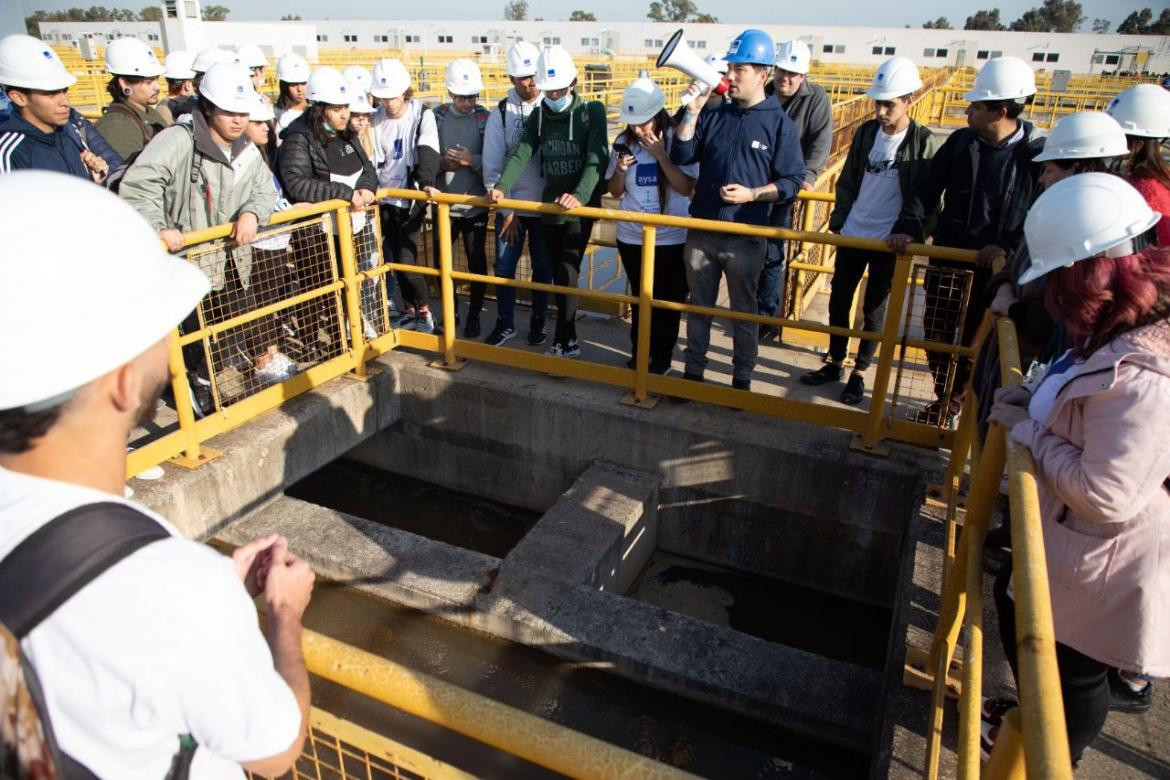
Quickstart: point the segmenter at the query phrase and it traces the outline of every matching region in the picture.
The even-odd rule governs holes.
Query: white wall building
[[[487,57],[499,56],[514,40],[522,38],[540,45],[559,44],[575,54],[656,54],[680,25],[674,23],[465,20],[321,20],[297,22],[202,22],[206,45],[233,45],[250,40],[275,55],[294,50],[315,61],[318,49],[403,49],[423,55],[439,53],[475,51]],[[1018,56],[1038,70],[1062,69],[1082,73],[1122,70],[1170,73],[1170,36],[1150,36],[1040,33],[760,24],[777,41],[799,37],[809,44],[815,58],[825,62],[875,65],[895,54],[907,56],[924,66],[965,65],[979,67],[989,58],[1004,55]],[[41,37],[53,43],[76,43],[81,35],[131,34],[158,45],[164,37],[159,23],[45,23],[41,23]],[[744,25],[716,24],[685,24],[688,42],[700,53],[722,53]]]

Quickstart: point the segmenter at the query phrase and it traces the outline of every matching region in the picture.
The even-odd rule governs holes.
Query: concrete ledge
[[[397,378],[393,372],[385,371],[365,382],[336,380],[294,399],[239,428],[211,440],[208,445],[223,452],[223,456],[192,471],[164,463],[166,478],[156,481],[133,480],[135,499],[167,518],[188,538],[205,540],[230,523],[276,497],[289,485],[337,458],[362,441],[394,423],[401,416]]]

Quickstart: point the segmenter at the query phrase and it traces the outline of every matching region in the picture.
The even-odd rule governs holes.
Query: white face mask
[[[569,105],[572,99],[572,93],[570,92],[559,98],[553,99],[546,96],[543,100],[546,106],[553,112],[558,113],[566,109]]]

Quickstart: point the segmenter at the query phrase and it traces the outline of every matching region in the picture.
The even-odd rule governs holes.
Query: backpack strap
[[[113,102],[107,109],[107,113],[116,111],[125,115],[132,119],[139,127],[148,143],[153,138],[154,132],[152,128],[144,121],[140,115],[131,108],[120,102]]]
[[[501,124],[503,128],[507,129],[507,107],[508,97],[503,97],[498,104],[498,109],[500,114]]]

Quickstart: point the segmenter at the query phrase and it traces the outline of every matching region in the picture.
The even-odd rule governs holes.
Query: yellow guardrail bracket
[[[915,646],[907,646],[903,677],[903,686],[929,692],[933,689],[935,682],[935,675],[929,668],[929,651]],[[948,669],[945,690],[947,698],[956,700],[961,696],[963,663],[958,659],[952,659]]]
[[[185,454],[179,454],[169,459],[170,463],[177,466],[188,469],[196,469],[215,459],[219,458],[224,454],[220,451],[203,445],[199,449],[199,454],[192,457]]]

